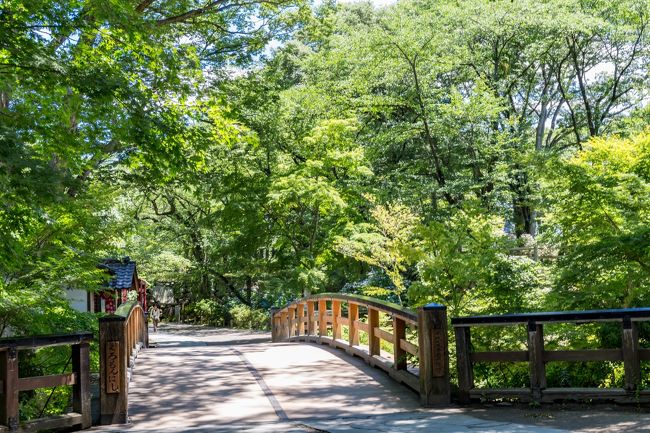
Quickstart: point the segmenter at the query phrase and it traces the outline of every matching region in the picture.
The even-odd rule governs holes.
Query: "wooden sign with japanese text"
[[[120,345],[118,341],[110,341],[106,343],[106,393],[120,393]]]
[[[432,348],[433,354],[432,361],[432,377],[444,377],[446,373],[446,358],[447,354],[445,345],[446,341],[445,339],[444,330],[439,328],[433,328],[431,333],[432,339]]]

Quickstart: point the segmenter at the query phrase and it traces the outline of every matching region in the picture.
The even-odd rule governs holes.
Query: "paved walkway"
[[[417,395],[407,388],[394,382],[383,372],[369,367],[361,360],[329,347],[310,344],[282,343],[270,344],[268,334],[167,324],[149,338],[158,346],[143,351],[137,360],[129,395],[130,425],[93,428],[95,432],[164,433],[189,432],[331,432],[362,432],[511,433],[616,432],[621,431],[650,432],[650,415],[633,414],[622,420],[619,413],[605,423],[592,418],[581,423],[575,415],[525,418],[523,410],[442,409],[420,409]]]

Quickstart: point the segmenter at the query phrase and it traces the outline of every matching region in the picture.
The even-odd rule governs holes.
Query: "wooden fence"
[[[92,333],[83,333],[41,336],[22,338],[10,338],[0,339],[0,432],[20,432],[37,431],[49,429],[74,427],[89,428],[91,424],[91,407],[89,357],[89,344],[93,338]],[[19,392],[55,386],[73,386],[72,413],[23,422],[19,422]],[[72,372],[63,374],[32,377],[19,377],[19,359],[18,352],[22,350],[31,350],[43,347],[69,345],[71,349]]]
[[[467,403],[472,399],[484,398],[515,397],[521,401],[548,402],[563,399],[604,399],[624,403],[650,402],[650,391],[640,389],[640,361],[650,359],[650,349],[640,349],[637,322],[650,320],[650,308],[625,309],[516,314],[495,316],[480,316],[452,318],[451,322],[455,331],[460,403]],[[622,331],[622,347],[618,349],[568,350],[549,351],[544,348],[543,327],[545,323],[588,323],[591,322],[620,322]],[[546,363],[559,361],[623,361],[625,376],[625,388],[547,388],[546,371]],[[529,368],[530,388],[492,389],[475,388],[473,365],[478,362],[528,362]],[[527,326],[527,351],[496,351],[477,352],[472,349],[470,328],[481,326],[505,326],[522,324]]]
[[[135,301],[125,303],[119,307],[114,315],[107,316],[100,319],[100,390],[101,424],[122,424],[128,422],[128,397],[129,369],[133,367],[138,351],[143,347],[148,347],[148,333],[147,318],[141,305]]]
[[[392,377],[420,393],[422,405],[429,406],[450,403],[449,368],[446,307],[436,304],[431,304],[413,311],[394,304],[363,296],[340,294],[320,294],[301,299],[272,312],[272,340],[276,342],[285,340],[318,342],[343,349],[349,354],[360,357],[370,364],[384,370]],[[392,355],[381,351],[381,339],[392,345]],[[408,353],[417,359],[418,368],[409,367],[407,363]],[[360,345],[359,332],[367,333],[368,345]],[[344,327],[349,335],[346,340],[342,339]],[[379,315],[385,315],[382,322]],[[415,336],[417,332],[417,345]]]

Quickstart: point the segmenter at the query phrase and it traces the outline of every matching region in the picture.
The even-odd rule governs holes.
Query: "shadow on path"
[[[420,408],[417,394],[390,379],[384,372],[373,368],[337,349],[311,343],[270,343],[270,335],[265,333],[171,324],[162,326],[157,333],[150,333],[150,339],[157,347],[144,350],[138,358],[129,391],[129,411],[131,425],[94,428],[99,432],[163,433],[190,432],[356,432],[415,432],[456,433],[462,432],[497,433],[559,433],[569,431],[608,433],[621,431],[650,433],[650,417],[646,414],[629,414],[618,412],[609,417],[601,418],[580,414],[545,417],[526,417],[531,411],[512,409],[505,411],[481,408],[425,410]]]

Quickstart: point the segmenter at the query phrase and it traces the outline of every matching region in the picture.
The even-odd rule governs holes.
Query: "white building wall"
[[[68,300],[69,305],[74,309],[81,312],[88,312],[88,291],[81,289],[66,289],[66,296]]]

